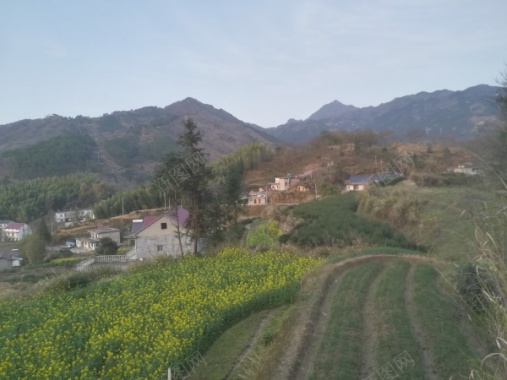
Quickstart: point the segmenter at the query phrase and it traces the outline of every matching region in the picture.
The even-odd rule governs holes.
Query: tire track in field
[[[326,327],[330,320],[331,312],[333,301],[333,297],[337,290],[341,281],[341,275],[335,273],[336,269],[333,273],[329,274],[330,278],[335,277],[333,282],[330,284],[326,294],[323,299],[319,317],[314,324],[314,329],[308,334],[309,345],[303,359],[300,363],[295,379],[296,380],[305,380],[307,373],[312,373],[314,360],[323,338]]]
[[[406,312],[410,320],[411,326],[416,340],[420,348],[422,354],[424,375],[426,379],[433,380],[438,380],[437,376],[435,372],[435,368],[431,351],[422,328],[421,327],[416,314],[415,310],[413,296],[414,298],[414,282],[413,277],[415,266],[412,262],[405,279],[405,306]]]
[[[248,344],[239,355],[235,362],[227,374],[222,380],[230,380],[233,373],[238,369],[245,359],[249,356],[258,340],[262,330],[265,324],[269,319],[273,313],[273,310],[270,310],[261,320],[254,333],[250,339]]]
[[[273,369],[269,378],[275,380],[285,380],[304,379],[309,374],[307,364],[303,369],[303,363],[305,363],[306,357],[314,357],[318,346],[312,341],[312,337],[319,334],[315,330],[321,316],[321,310],[325,302],[330,296],[330,289],[336,277],[342,274],[351,267],[375,260],[392,259],[402,259],[418,261],[435,262],[436,260],[428,257],[409,254],[372,254],[368,255],[353,257],[328,266],[332,267],[326,269],[322,275],[321,285],[317,291],[313,300],[307,302],[311,311],[310,314],[302,309],[297,311],[297,315],[292,322],[294,327],[287,338],[287,344],[284,348],[283,352],[279,359],[277,367]]]
[[[376,277],[371,283],[368,289],[368,293],[366,297],[366,301],[363,308],[363,323],[364,329],[363,340],[362,361],[360,370],[361,378],[367,378],[376,369],[375,366],[376,353],[378,344],[378,331],[377,312],[374,299],[374,293],[378,283],[388,268],[392,266],[392,263],[387,263],[376,276]]]

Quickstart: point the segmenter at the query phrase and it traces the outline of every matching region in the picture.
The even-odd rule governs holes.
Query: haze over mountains
[[[128,111],[117,111],[94,118],[79,116],[73,118],[51,115],[41,119],[20,121],[0,126],[0,177],[29,178],[35,175],[49,175],[30,160],[49,161],[60,168],[59,175],[81,170],[98,171],[104,176],[113,176],[139,183],[150,177],[154,168],[166,153],[177,149],[176,141],[182,130],[183,121],[190,116],[204,133],[203,147],[210,155],[212,159],[234,151],[244,144],[255,141],[267,143],[300,142],[318,135],[325,130],[347,130],[372,129],[399,141],[437,141],[446,137],[461,138],[470,138],[478,131],[495,123],[498,110],[495,101],[499,87],[480,85],[461,91],[444,90],[401,97],[375,107],[360,108],[334,101],[323,106],[305,120],[289,120],[286,124],[266,129],[242,121],[225,111],[191,98],[187,98],[163,108],[149,107]],[[15,168],[21,169],[32,164],[32,170],[21,175]],[[80,161],[71,165],[70,160],[79,153]],[[82,145],[81,150],[73,150],[78,145]],[[67,165],[58,164],[59,160]]]
[[[463,138],[470,138],[478,131],[494,124],[498,111],[495,99],[499,87],[484,85],[478,85],[462,91],[441,90],[432,93],[422,92],[415,95],[404,96],[378,106],[359,108],[343,104],[336,100],[324,106],[304,120],[290,120],[285,124],[266,130],[280,140],[290,142],[298,142],[312,137],[325,130],[346,130],[369,129],[380,132],[389,132],[394,135],[396,140],[422,140],[434,141],[444,137]]]

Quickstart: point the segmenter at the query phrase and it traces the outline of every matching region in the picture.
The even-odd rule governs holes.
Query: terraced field
[[[265,312],[249,325],[251,329],[236,357],[228,358],[234,367],[232,372],[225,370],[227,359],[221,363],[224,376],[200,369],[198,379],[296,379],[300,380],[349,379],[452,379],[468,378],[471,370],[479,365],[479,359],[488,353],[482,330],[474,325],[449,293],[439,273],[431,261],[418,257],[399,257],[387,255],[357,257],[335,264],[326,264],[304,284],[301,298],[286,315],[273,343],[261,343],[264,327],[278,311]],[[221,351],[220,344],[227,345],[227,340],[216,343],[212,350]]]

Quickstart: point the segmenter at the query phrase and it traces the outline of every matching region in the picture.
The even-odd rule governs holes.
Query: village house
[[[274,183],[269,183],[268,185],[270,190],[275,191],[283,191],[288,189],[290,185],[290,179],[291,178],[287,177],[282,178],[276,177]]]
[[[449,173],[459,173],[467,175],[477,175],[481,173],[480,168],[476,166],[475,166],[471,163],[467,163],[459,165],[456,167],[448,168],[447,171]]]
[[[55,212],[55,220],[57,224],[63,224],[67,227],[75,223],[96,219],[92,209],[82,209],[82,210],[64,211],[59,211]]]
[[[355,175],[350,177],[346,182],[346,191],[363,191],[370,185],[386,185],[394,180],[402,177],[402,175],[397,173],[381,173],[379,174],[371,174]]]
[[[29,235],[32,231],[29,225],[24,223],[16,222],[12,221],[6,225],[3,229],[3,236],[5,241],[18,241],[22,240],[25,236]]]
[[[299,184],[297,184],[295,190],[298,192],[309,192],[311,189],[309,184],[301,183]]]
[[[193,252],[193,245],[185,230],[184,225],[190,215],[188,210],[180,206],[159,216],[148,216],[143,219],[135,219],[132,223],[132,228],[131,233],[125,237],[130,240],[133,247],[126,255],[129,260],[141,260],[153,258],[160,255],[176,257],[179,257],[188,252]]]
[[[13,221],[10,220],[0,220],[0,241],[4,241],[4,230],[7,225]]]
[[[247,205],[249,206],[266,205],[268,202],[268,196],[267,192],[262,188],[257,189],[259,190],[253,190],[248,193],[248,198]]]
[[[108,237],[112,240],[118,245],[121,243],[120,230],[115,228],[109,227],[99,226],[98,228],[87,231],[90,233],[90,237],[86,237],[76,238],[76,248],[79,248],[90,251],[97,249],[100,239]]]
[[[23,259],[19,256],[18,250],[14,250],[10,252],[0,252],[0,270],[16,268],[14,267],[20,267]]]

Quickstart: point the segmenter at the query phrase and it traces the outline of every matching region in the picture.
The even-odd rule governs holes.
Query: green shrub
[[[409,248],[416,248],[414,244],[410,242],[401,234],[393,230],[388,224],[365,219],[356,214],[358,203],[353,193],[329,197],[319,201],[314,201],[296,206],[292,211],[294,216],[301,218],[305,221],[296,227],[290,234],[288,241],[301,247],[333,246],[342,247],[361,243]]]
[[[495,288],[496,288],[497,281],[495,281],[494,275],[486,268],[474,263],[466,263],[458,268],[455,276],[456,288],[461,296],[470,307],[476,312],[482,312],[487,311],[488,306],[490,303],[487,298],[487,294],[495,296],[499,293]]]
[[[275,221],[270,221],[272,222],[263,223],[253,228],[249,232],[246,238],[246,246],[251,249],[264,250],[274,247],[279,244],[279,238],[282,234],[279,228],[279,223]]]
[[[225,237],[225,242],[229,244],[238,244],[241,240],[245,231],[246,228],[244,224],[240,223],[234,223],[227,228],[225,232],[224,239]]]

